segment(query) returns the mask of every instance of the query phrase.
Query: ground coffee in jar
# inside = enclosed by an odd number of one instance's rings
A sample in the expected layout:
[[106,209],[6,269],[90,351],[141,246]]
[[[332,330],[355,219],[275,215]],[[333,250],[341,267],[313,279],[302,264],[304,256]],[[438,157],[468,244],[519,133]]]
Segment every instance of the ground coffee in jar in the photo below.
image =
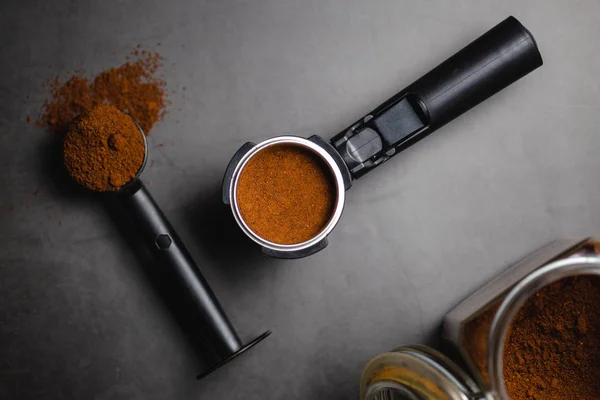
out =
[[298,244],[309,240],[321,232],[327,225],[334,211],[336,199],[336,190],[334,176],[324,161],[310,150],[300,146],[291,144],[279,144],[267,147],[256,154],[248,161],[241,172],[237,186],[236,195],[241,215],[247,226],[259,236],[271,242],[279,244]]
[[102,192],[107,191],[116,191],[134,178],[141,167],[145,156],[145,143],[141,132],[130,117],[111,105],[101,105],[82,114],[70,127],[64,139],[64,162],[68,172],[74,180],[89,189]]
[[[544,287],[528,300],[517,314],[511,325],[504,352],[504,368],[503,373],[507,391],[511,400],[600,400],[600,278],[593,276],[578,276],[564,279]],[[499,305],[492,307],[468,324],[465,333],[465,348],[487,381],[487,339],[493,319]]]
[[600,399],[600,278],[596,276],[577,276],[564,279],[544,287],[527,301],[512,322],[504,353],[504,377],[507,390],[511,400],[596,400]]
[[406,346],[375,356],[365,367],[361,380],[361,399],[372,400],[387,398],[445,400],[454,399],[555,400],[600,400],[600,276],[600,242],[591,238],[555,240],[531,253],[488,282],[447,313],[444,319],[443,336],[451,354],[464,361],[462,369],[444,356],[424,346]]

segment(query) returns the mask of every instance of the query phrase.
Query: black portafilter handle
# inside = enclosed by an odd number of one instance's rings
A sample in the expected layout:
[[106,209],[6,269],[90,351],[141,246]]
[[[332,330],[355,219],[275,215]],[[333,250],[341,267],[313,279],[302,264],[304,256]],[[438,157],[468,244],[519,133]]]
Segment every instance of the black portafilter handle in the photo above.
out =
[[436,130],[542,65],[542,59],[533,36],[517,19],[511,16],[499,24],[381,105],[351,126],[333,138],[331,142],[343,158],[353,178],[358,178],[412,144]]
[[241,341],[210,287],[179,237],[146,188],[139,179],[135,179],[118,192],[119,201],[135,223],[137,230],[143,237],[146,244],[156,256],[163,267],[168,269],[167,273],[173,276],[181,295],[190,306],[201,326],[203,335],[219,359],[212,366],[197,377],[199,379],[207,375],[253,346],[269,335],[270,331],[264,333],[249,343],[244,345]]

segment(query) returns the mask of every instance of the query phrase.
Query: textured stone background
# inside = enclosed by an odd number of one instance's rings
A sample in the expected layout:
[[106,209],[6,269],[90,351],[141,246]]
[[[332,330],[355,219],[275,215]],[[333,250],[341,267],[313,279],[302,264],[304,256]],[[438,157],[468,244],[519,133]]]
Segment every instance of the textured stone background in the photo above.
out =
[[[600,229],[600,79],[600,3],[596,0],[566,1],[555,0],[359,1],[354,0],[176,1],[60,1],[4,0],[0,6],[0,355],[0,399],[357,399],[360,372],[373,355],[403,344],[435,342],[443,315],[455,304],[514,261],[554,238],[591,235]],[[536,37],[546,65],[357,182],[348,194],[345,212],[325,251],[300,261],[268,260],[232,230],[229,212],[218,205],[220,181],[228,160],[242,143],[285,133],[330,137],[511,14],[520,19]],[[127,242],[101,200],[57,180],[52,170],[51,136],[25,122],[27,114],[37,115],[46,95],[40,84],[49,77],[81,68],[93,72],[121,63],[136,44],[158,49],[167,59],[163,74],[174,93],[168,115],[149,136],[151,163],[143,177],[202,268],[245,341],[270,327],[274,335],[242,358],[198,383],[193,379],[202,364],[144,271],[152,265]]]

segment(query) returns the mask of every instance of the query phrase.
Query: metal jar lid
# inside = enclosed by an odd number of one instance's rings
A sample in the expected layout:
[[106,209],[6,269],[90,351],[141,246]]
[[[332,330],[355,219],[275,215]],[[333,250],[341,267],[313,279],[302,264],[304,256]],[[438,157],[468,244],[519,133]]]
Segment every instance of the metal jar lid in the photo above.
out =
[[369,362],[363,371],[361,379],[360,400],[463,400],[486,399],[486,397],[471,378],[453,362],[441,353],[425,346],[417,345],[401,347],[391,352],[378,355]]

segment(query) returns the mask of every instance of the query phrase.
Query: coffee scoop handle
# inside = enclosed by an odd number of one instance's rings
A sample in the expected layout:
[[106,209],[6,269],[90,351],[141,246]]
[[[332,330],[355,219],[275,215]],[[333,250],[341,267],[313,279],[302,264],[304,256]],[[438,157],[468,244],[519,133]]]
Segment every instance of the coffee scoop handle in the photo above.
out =
[[539,67],[543,62],[535,41],[530,32],[515,18],[511,16],[468,45],[457,53],[401,91],[332,139],[331,142],[343,158],[353,178],[358,178],[421,139]]
[[173,276],[180,289],[180,293],[192,307],[196,317],[202,325],[202,331],[216,353],[222,357],[227,357],[241,349],[243,345],[210,287],[174,229],[169,222],[142,182],[136,179],[118,193],[119,200],[126,212],[134,220],[137,230],[142,236],[146,244],[159,261],[166,274]]

